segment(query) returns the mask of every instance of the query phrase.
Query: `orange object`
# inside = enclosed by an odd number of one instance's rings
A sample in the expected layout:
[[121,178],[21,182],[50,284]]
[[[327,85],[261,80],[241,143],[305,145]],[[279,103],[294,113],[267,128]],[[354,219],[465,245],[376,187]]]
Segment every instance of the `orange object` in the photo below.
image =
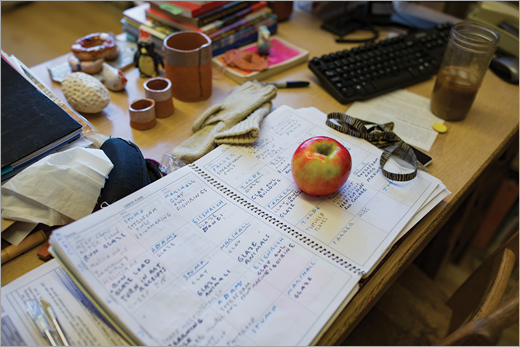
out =
[[114,39],[108,33],[93,33],[76,40],[75,42],[71,47],[72,54],[82,61],[90,61],[102,58],[109,60],[115,59],[119,54],[119,49],[116,44]]
[[267,60],[259,55],[258,53],[250,51],[241,51],[236,49],[232,49],[225,52],[224,57],[224,63],[229,66],[238,68],[243,70],[252,71],[262,71],[267,69],[269,64]]
[[138,130],[146,130],[152,128],[156,125],[155,108],[155,101],[152,99],[143,98],[145,99],[138,99],[133,101],[129,107],[130,123],[131,127]]
[[146,97],[155,101],[155,116],[158,118],[164,118],[169,116],[174,113],[174,106],[172,96],[172,91],[171,89],[172,85],[170,79],[159,77],[155,77],[157,78],[152,78],[144,82],[144,86],[145,92]]
[[48,238],[43,245],[42,245],[37,253],[38,257],[44,261],[47,261],[53,258],[48,249],[50,245],[49,242]]
[[165,76],[172,82],[172,94],[174,98],[187,102],[195,102],[205,100],[211,96],[212,90],[212,60],[211,39],[203,33],[186,31],[174,33],[165,38],[163,46],[165,53],[164,65],[165,67]]

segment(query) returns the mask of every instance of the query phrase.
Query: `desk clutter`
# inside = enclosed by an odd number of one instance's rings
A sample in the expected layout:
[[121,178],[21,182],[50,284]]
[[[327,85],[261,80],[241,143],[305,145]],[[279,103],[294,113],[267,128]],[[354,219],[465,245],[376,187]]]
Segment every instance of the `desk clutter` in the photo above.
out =
[[141,30],[147,31],[152,37],[156,52],[165,59],[165,54],[163,47],[165,37],[180,31],[188,31],[201,33],[208,36],[211,41],[211,48],[213,56],[219,55],[230,49],[239,47],[258,41],[258,29],[262,26],[266,26],[272,36],[277,32],[277,17],[269,7],[266,1],[252,2],[212,2],[204,5],[200,5],[195,14],[184,8],[193,4],[182,1],[172,1],[166,2],[150,1],[124,11],[122,20],[123,28],[129,41],[137,42]]
[[[382,151],[362,140],[337,132],[325,125],[326,115],[315,109],[294,109],[284,105],[264,117],[257,142],[247,145],[221,145],[190,165],[183,167],[82,219],[53,231],[50,240],[54,260],[36,271],[2,287],[3,318],[18,322],[29,319],[23,312],[24,297],[18,294],[29,288],[54,307],[69,343],[82,346],[90,339],[113,342],[122,338],[125,344],[223,344],[304,345],[311,344],[336,311],[347,304],[359,288],[358,282],[369,275],[394,244],[449,193],[439,180],[419,170],[415,180],[393,184],[382,176],[378,162]],[[295,148],[307,137],[325,134],[339,141],[352,153],[353,171],[345,186],[329,196],[312,197],[299,190],[292,180],[290,162]],[[15,326],[20,336],[35,344],[44,344],[44,337],[31,332],[29,323]],[[59,301],[40,288],[42,277],[48,290],[59,294]],[[98,325],[88,337],[79,332]],[[79,309],[86,304],[92,314]]]
[[[211,10],[204,4],[185,8],[186,2],[151,2],[126,11],[123,25],[129,25],[131,14],[142,20],[133,61],[142,78],[142,98],[128,101],[129,127],[141,131],[153,128],[159,119],[175,114],[174,98],[184,102],[206,101],[211,95],[211,66],[226,66],[222,53],[234,49],[266,56],[267,68],[257,72],[227,66],[226,75],[238,83],[222,101],[213,102],[192,124],[190,137],[166,154],[160,163],[144,156],[135,142],[94,133],[77,136],[85,142],[49,152],[2,185],[2,218],[55,227],[51,235],[34,232],[34,237],[47,238],[53,260],[2,288],[2,330],[10,344],[130,345],[245,344],[278,345],[308,345],[316,342],[337,311],[345,307],[393,246],[450,193],[440,180],[417,168],[414,153],[408,154],[416,168],[406,181],[387,179],[386,171],[402,173],[403,167],[391,157],[381,161],[383,151],[362,139],[350,136],[325,123],[335,117],[313,108],[294,109],[286,105],[271,111],[278,87],[256,81],[306,61],[309,53],[275,36],[276,18],[263,1],[250,4],[243,2],[221,2]],[[344,146],[352,154],[352,172],[344,186],[329,195],[308,195],[297,186],[292,175],[291,160],[296,148],[309,137],[328,136]],[[122,71],[103,63],[100,70],[89,74],[80,71],[83,59],[77,71],[63,75],[60,83],[68,104],[81,113],[99,113],[110,104],[110,93],[124,90],[127,81]],[[113,46],[110,36],[96,33],[81,39],[84,51],[90,39],[94,47]],[[164,17],[182,27],[193,26],[193,32],[177,31],[150,20]],[[162,37],[160,49],[156,46],[158,37]],[[115,82],[101,76],[111,74]],[[27,316],[28,303],[34,312]],[[86,127],[80,122],[79,135]],[[45,312],[51,306],[54,313]]]

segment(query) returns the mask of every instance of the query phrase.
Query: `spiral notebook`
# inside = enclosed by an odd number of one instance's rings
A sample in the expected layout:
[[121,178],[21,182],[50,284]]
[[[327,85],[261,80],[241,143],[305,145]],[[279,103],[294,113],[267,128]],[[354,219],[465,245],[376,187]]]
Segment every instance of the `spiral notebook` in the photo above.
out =
[[[446,193],[444,185],[437,179],[421,172],[415,180],[405,183],[391,184],[381,175],[378,165],[380,150],[363,141],[334,131],[311,112],[300,112],[283,105],[264,119],[258,141],[249,146],[222,145],[191,165],[178,170],[94,214],[54,231],[50,240],[52,253],[97,307],[129,342],[140,345],[223,345],[308,345],[316,341],[358,290],[360,279],[372,270],[392,244]],[[317,135],[327,135],[335,138],[348,147],[354,160],[351,178],[339,192],[324,197],[308,196],[295,186],[290,173],[290,158],[301,140]]]

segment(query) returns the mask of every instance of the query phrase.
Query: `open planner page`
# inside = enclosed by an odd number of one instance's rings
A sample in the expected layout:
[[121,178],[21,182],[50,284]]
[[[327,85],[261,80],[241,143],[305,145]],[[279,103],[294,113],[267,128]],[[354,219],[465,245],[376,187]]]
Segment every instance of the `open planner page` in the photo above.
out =
[[346,305],[358,287],[360,275],[349,270],[326,250],[316,250],[279,223],[236,199],[236,195],[227,194],[210,183],[190,167],[184,167],[103,209],[78,221],[54,231],[51,237],[52,252],[123,335],[137,344],[156,345],[306,345],[312,342],[337,311]]
[[[406,182],[392,182],[383,176],[380,167],[381,150],[363,140],[336,131],[328,127],[323,120],[304,112],[299,112],[287,106],[281,106],[266,117],[262,123],[259,138],[254,144],[247,146],[222,145],[197,161],[194,166],[208,176],[237,193],[247,201],[264,210],[307,239],[313,245],[333,250],[334,254],[349,263],[349,268],[364,274],[369,273],[396,240],[402,230],[422,206],[445,187],[438,179],[421,171],[413,180]],[[305,140],[314,136],[329,136],[339,141],[350,151],[353,162],[351,175],[346,183],[338,192],[325,196],[311,196],[301,191],[294,182],[291,171],[291,159],[296,148]],[[386,168],[398,173],[399,167],[389,162]]]

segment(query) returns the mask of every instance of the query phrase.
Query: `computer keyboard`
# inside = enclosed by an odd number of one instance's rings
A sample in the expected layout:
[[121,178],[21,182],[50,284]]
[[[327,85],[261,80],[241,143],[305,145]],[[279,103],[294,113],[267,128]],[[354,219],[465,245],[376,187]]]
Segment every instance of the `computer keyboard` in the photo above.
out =
[[444,23],[429,29],[421,29],[405,35],[395,37],[353,48],[335,52],[311,59],[308,65],[311,71],[317,76],[325,90],[341,103],[346,104],[355,101],[366,100],[425,80],[436,74],[439,68],[452,24]]

